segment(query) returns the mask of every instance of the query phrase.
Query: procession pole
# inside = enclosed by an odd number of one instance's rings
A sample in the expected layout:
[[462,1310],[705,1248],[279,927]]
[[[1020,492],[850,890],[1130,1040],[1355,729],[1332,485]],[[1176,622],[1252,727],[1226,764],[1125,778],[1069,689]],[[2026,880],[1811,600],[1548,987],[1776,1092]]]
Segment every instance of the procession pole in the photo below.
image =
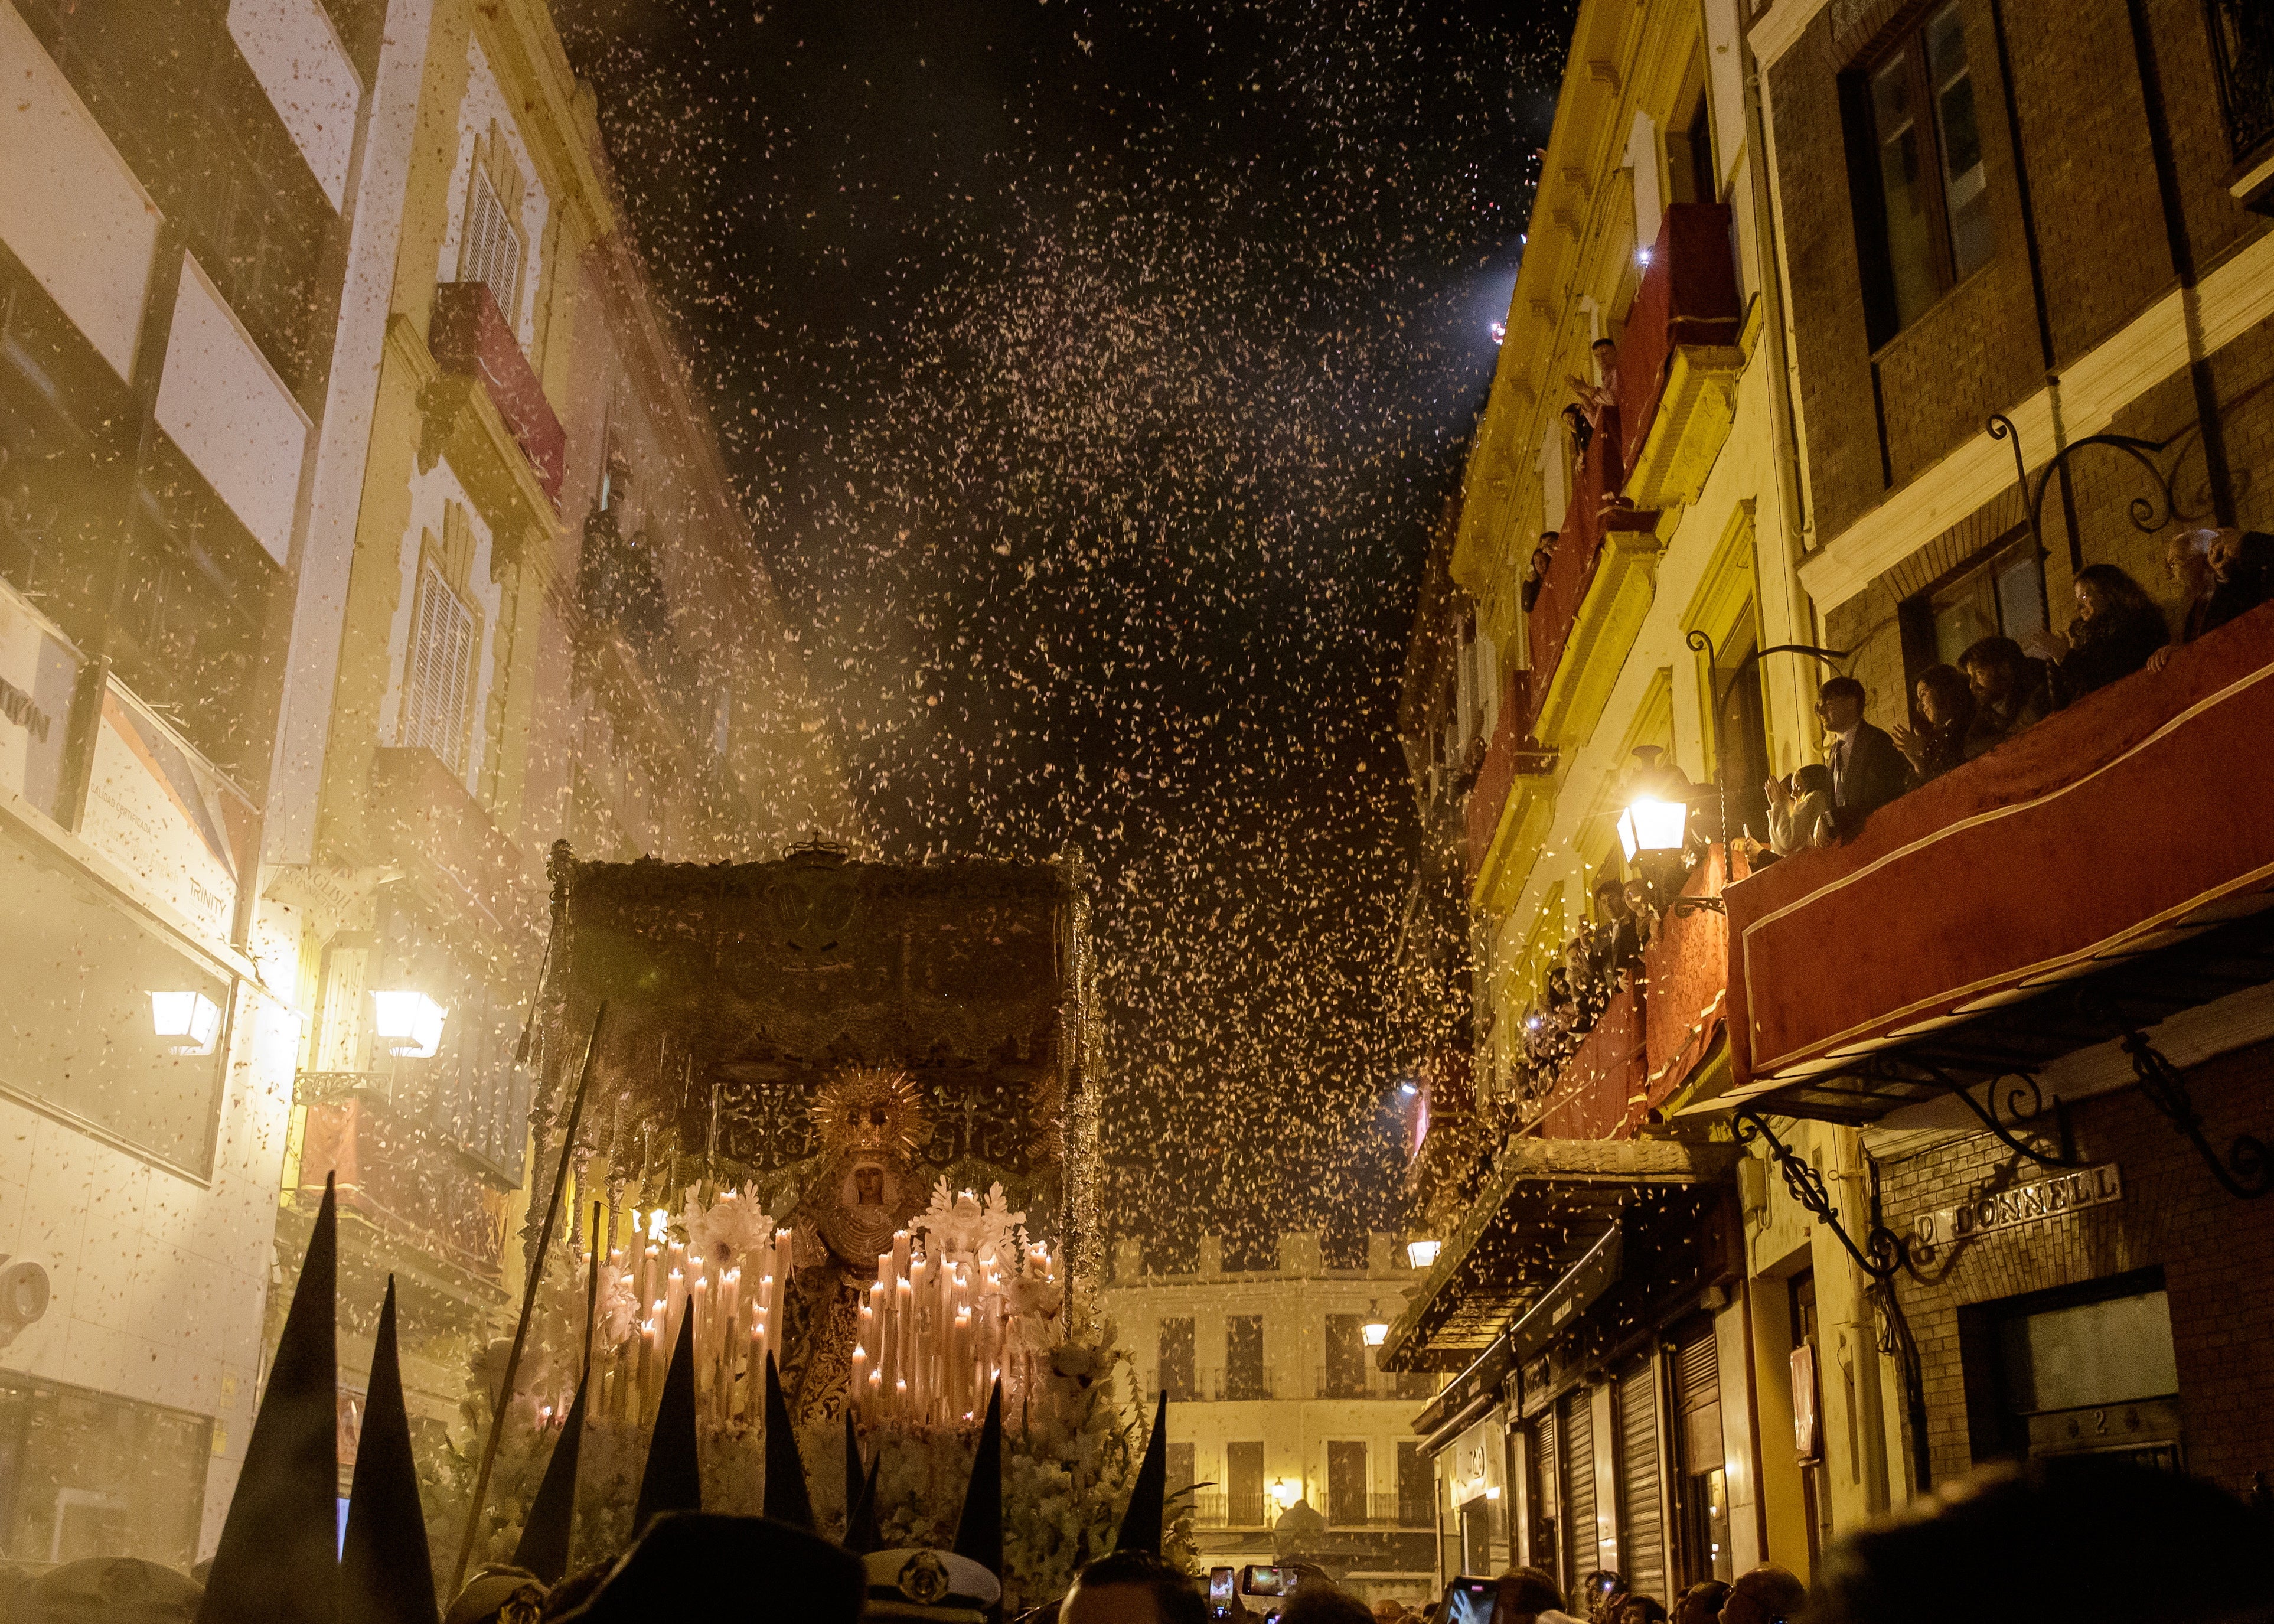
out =
[[551,1236],[562,1197],[606,1004],[604,999],[596,1011],[563,1138],[561,1158],[538,1234],[537,1248],[529,1263],[523,1304],[495,1402],[448,1594],[455,1598],[463,1587],[501,1433],[502,1423],[527,1336]]

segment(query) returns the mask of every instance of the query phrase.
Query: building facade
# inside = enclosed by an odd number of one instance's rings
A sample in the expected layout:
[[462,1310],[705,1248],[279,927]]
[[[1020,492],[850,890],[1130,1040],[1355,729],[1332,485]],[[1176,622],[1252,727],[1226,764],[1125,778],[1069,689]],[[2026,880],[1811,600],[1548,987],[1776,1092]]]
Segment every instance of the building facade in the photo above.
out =
[[338,406],[361,324],[350,272],[376,213],[363,163],[381,56],[378,11],[356,1],[87,8],[30,0],[0,8],[0,55],[11,91],[0,115],[0,907],[10,1026],[0,1066],[0,1556],[39,1563],[121,1551],[186,1566],[210,1538],[243,1454],[262,1366],[261,1328],[300,1033],[292,927],[260,883],[289,643],[332,471],[358,455],[361,424]]
[[1407,1425],[1416,1402],[1435,1387],[1432,1378],[1388,1375],[1374,1368],[1366,1327],[1383,1325],[1416,1275],[1389,1235],[1373,1235],[1366,1267],[1328,1267],[1317,1234],[1282,1235],[1275,1267],[1225,1270],[1221,1237],[1202,1236],[1198,1268],[1192,1273],[1146,1273],[1141,1242],[1118,1242],[1102,1309],[1133,1353],[1140,1399],[1167,1393],[1171,1515],[1189,1505],[1201,1561],[1215,1568],[1299,1559],[1317,1562],[1361,1598],[1419,1604],[1434,1598],[1434,1488],[1427,1460]]
[[507,1325],[521,1269],[533,1041],[524,1029],[545,945],[547,848],[564,838],[587,855],[749,859],[814,831],[859,839],[844,781],[705,418],[625,239],[594,117],[541,4],[249,0],[222,8],[0,7],[12,96],[0,128],[0,826],[11,883],[0,890],[16,986],[0,1115],[0,1557],[39,1563],[125,1551],[186,1568],[218,1534],[275,1328],[327,1178],[336,1180],[342,1222],[342,1471],[351,1466],[368,1337],[388,1276],[399,1288],[405,1380],[417,1428],[456,1423],[473,1353]]
[[[2258,474],[2269,440],[2270,45],[2255,8],[2208,0],[2052,6],[2000,0],[1864,5],[1713,0],[1692,14],[1582,6],[1494,394],[1472,458],[1450,575],[1502,653],[1501,723],[1465,794],[1483,1147],[1415,1155],[1416,1195],[1442,1255],[1384,1342],[1383,1364],[1453,1376],[1416,1425],[1456,1500],[1503,1486],[1507,1552],[1577,1583],[1599,1567],[1654,1596],[1769,1560],[1806,1575],[1826,1540],[1984,1460],[2106,1450],[2248,1488],[2270,1468],[2256,1300],[2269,1264],[2264,1109],[2251,1092],[2273,1039],[2255,745],[2274,635],[2262,610],[2207,632],[2190,530],[2274,526]],[[1762,854],[1764,778],[1826,757],[1812,690],[1835,670],[1861,680],[1874,725],[1914,726],[1920,674],[1998,636],[2062,658],[2078,575],[2098,565],[2131,575],[2185,647],[2071,702],[1847,826],[1829,848]],[[1626,946],[1604,878],[1635,881],[1652,916]],[[1487,1519],[1444,1557],[1478,1572],[1502,1558]],[[1674,801],[1689,813],[1678,852],[1634,817]],[[1587,447],[1557,420],[1580,403]]]

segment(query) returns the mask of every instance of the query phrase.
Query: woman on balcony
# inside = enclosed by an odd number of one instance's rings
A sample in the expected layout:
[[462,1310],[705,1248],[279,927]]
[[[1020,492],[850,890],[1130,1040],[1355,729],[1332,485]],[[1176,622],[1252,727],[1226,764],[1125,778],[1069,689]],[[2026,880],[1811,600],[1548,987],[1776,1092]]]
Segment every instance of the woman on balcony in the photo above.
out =
[[2034,635],[2025,645],[2026,652],[2049,662],[2048,681],[2058,708],[2147,666],[2157,650],[2171,642],[2169,628],[2159,608],[2137,582],[2114,565],[2095,564],[2078,571],[2074,590],[2078,615],[2066,637],[2049,631]]
[[1899,726],[1890,734],[1910,768],[1906,790],[1914,789],[1964,763],[1967,736],[1974,720],[1975,701],[1967,679],[1952,665],[1937,663],[1921,673],[1914,688],[1918,726]]

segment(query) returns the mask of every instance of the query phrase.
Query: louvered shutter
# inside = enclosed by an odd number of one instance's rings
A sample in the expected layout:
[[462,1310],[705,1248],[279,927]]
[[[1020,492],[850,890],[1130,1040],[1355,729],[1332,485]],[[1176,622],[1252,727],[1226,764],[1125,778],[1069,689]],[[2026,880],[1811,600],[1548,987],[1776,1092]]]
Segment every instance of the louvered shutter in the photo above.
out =
[[1675,1357],[1675,1377],[1683,1472],[1693,1476],[1722,1469],[1725,1458],[1718,1393],[1718,1346],[1711,1323],[1678,1347]]
[[1621,1554],[1623,1575],[1630,1593],[1663,1598],[1667,1593],[1665,1528],[1660,1463],[1655,1363],[1647,1363],[1617,1380],[1616,1393],[1620,1432]]
[[1561,1575],[1564,1567],[1563,1553],[1569,1544],[1563,1511],[1556,1409],[1552,1406],[1541,1413],[1534,1425],[1536,1477],[1542,1502],[1535,1509],[1535,1524],[1553,1541],[1548,1549],[1533,1553],[1533,1564],[1552,1575]]

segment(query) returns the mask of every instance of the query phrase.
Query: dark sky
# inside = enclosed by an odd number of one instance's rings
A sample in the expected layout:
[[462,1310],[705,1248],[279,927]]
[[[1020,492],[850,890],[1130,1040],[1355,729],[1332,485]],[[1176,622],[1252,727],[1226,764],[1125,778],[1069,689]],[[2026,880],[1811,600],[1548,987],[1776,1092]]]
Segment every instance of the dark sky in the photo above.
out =
[[1426,529],[1450,490],[1495,357],[1487,325],[1504,312],[1572,4],[1068,4],[1064,1],[567,0],[570,55],[599,90],[602,123],[644,256],[685,336],[862,803],[888,855],[1045,856],[1074,841],[1093,861],[1107,1042],[1111,1220],[1175,1250],[1211,1223],[1235,1233],[1396,1222],[1387,1098],[1408,1060],[1388,1014],[1389,958],[1416,835],[1392,718]]

